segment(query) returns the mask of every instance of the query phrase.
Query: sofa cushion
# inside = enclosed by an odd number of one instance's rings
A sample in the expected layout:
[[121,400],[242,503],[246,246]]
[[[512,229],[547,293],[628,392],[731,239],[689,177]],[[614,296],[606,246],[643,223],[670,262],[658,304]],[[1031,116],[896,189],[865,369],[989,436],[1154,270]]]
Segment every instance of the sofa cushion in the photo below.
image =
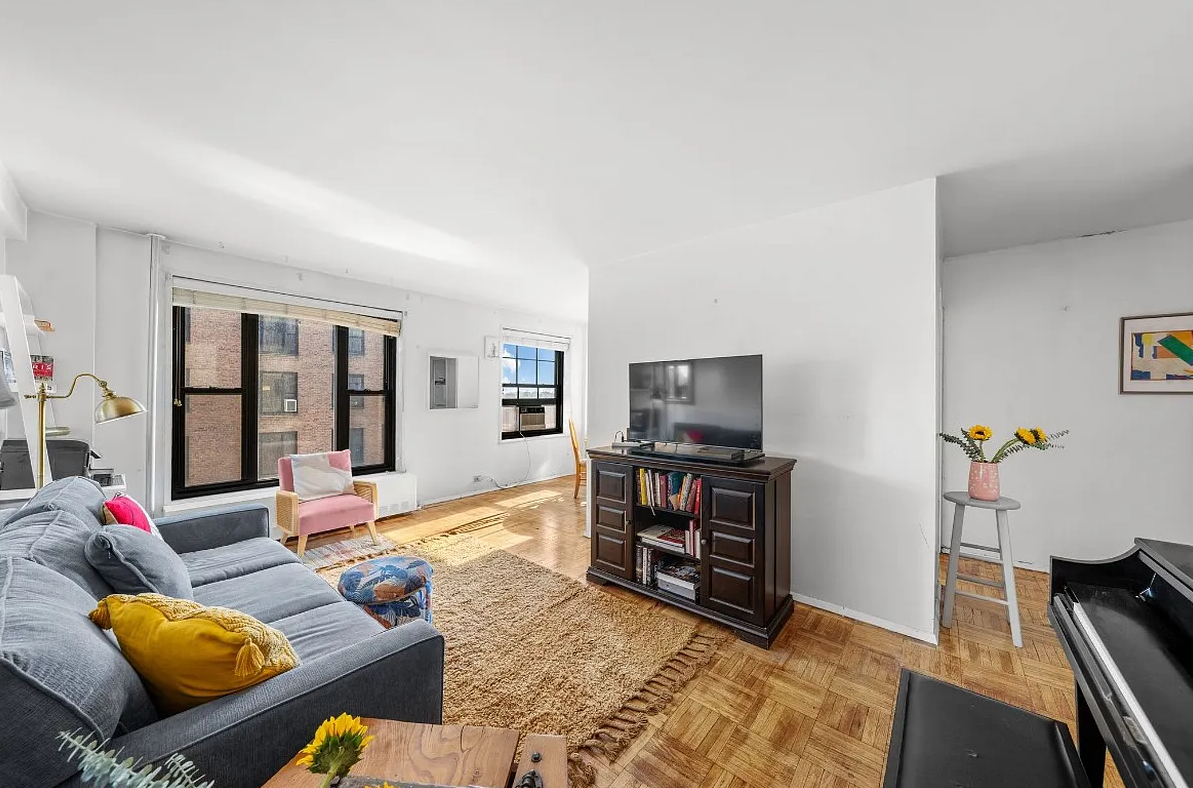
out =
[[131,595],[113,594],[100,601],[89,617],[94,623],[114,632],[124,655],[146,683],[159,708],[167,714],[174,714],[245,689],[296,667],[300,662],[284,635],[242,612],[154,594]]
[[187,569],[179,556],[159,537],[138,528],[118,525],[102,528],[92,533],[85,546],[85,558],[118,594],[156,593],[175,598],[193,599],[193,593]]
[[92,533],[101,528],[97,521],[82,522],[68,510],[42,509],[31,514],[25,514],[0,532],[0,557],[11,556],[29,560],[47,567],[85,589],[96,600],[112,592],[112,588],[85,558],[85,546]]
[[365,523],[374,519],[375,511],[373,503],[356,495],[346,494],[300,502],[298,507],[299,515],[299,534],[312,534]]
[[181,553],[180,557],[188,569],[192,586],[198,586],[241,576],[280,565],[301,563],[298,557],[275,540],[264,537],[257,537],[216,548],[191,552]]
[[10,526],[24,517],[48,511],[67,511],[84,523],[98,527],[102,522],[102,510],[106,497],[98,483],[88,478],[76,476],[56,480],[47,485],[36,493],[9,522]]
[[272,622],[271,626],[284,634],[297,654],[305,663],[348,647],[383,631],[383,627],[360,610],[357,606],[342,600]]
[[120,524],[129,526],[145,531],[160,539],[162,536],[146,510],[134,499],[119,492],[112,498],[106,501],[101,510],[101,520],[103,524],[108,525]]
[[96,601],[83,590],[62,582],[56,573],[38,564],[11,556],[0,559],[0,695],[6,727],[32,730],[32,735],[7,735],[0,738],[0,784],[8,788],[55,785],[75,772],[78,764],[69,764],[58,750],[57,732],[79,730],[103,739],[148,725],[158,717],[143,684],[113,642],[87,618]]
[[249,574],[194,587],[194,599],[202,604],[226,607],[242,611],[267,624],[314,608],[341,601],[339,594],[325,581],[301,564],[288,563]]

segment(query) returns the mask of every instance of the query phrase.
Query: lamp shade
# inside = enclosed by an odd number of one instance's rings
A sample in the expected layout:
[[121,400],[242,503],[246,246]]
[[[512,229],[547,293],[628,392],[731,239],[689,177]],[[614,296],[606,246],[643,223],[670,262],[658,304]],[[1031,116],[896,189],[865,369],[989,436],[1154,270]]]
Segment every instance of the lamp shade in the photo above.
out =
[[145,412],[145,407],[137,400],[127,397],[114,395],[109,390],[95,409],[95,415],[94,419],[97,424],[123,418]]

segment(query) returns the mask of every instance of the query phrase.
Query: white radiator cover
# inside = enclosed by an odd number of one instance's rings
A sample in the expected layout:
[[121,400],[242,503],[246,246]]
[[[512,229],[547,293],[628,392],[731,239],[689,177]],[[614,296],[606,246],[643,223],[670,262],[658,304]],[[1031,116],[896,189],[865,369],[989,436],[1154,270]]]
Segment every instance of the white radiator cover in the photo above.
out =
[[417,478],[414,474],[406,473],[388,473],[374,476],[361,477],[376,484],[378,492],[378,507],[379,517],[386,517],[413,511],[418,508],[417,500]]

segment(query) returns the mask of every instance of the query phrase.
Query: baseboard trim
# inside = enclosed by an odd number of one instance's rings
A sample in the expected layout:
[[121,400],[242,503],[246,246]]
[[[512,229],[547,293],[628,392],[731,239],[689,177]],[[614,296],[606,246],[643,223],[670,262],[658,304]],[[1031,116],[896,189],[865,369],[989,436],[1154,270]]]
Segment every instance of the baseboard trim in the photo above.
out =
[[869,624],[934,645],[938,645],[938,638],[935,633],[912,628],[839,605],[799,594],[792,594],[795,601],[865,623]]
[[[573,476],[575,471],[571,471],[530,479],[500,487],[490,486],[486,488],[419,502],[418,509],[428,506],[453,501],[506,489],[510,489],[560,478]],[[402,515],[393,515],[397,517]]]
[[[1039,568],[1033,564],[1015,561],[1013,566],[1018,569],[1022,569],[1026,571],[1037,572],[1047,574],[1049,570]],[[991,558],[980,556],[982,555],[962,553],[963,558],[975,560],[1001,566],[1001,562]],[[945,546],[941,546],[940,553],[944,555],[949,555],[951,551],[949,547]]]

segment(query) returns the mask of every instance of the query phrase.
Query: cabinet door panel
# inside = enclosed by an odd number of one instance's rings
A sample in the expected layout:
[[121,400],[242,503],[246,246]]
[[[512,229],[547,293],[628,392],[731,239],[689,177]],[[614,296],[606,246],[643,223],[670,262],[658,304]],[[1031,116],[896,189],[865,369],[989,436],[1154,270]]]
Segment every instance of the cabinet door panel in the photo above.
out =
[[596,505],[595,508],[596,525],[600,526],[606,529],[624,533],[627,531],[626,522],[626,511],[623,509],[600,505]]
[[624,506],[628,505],[630,496],[630,466],[602,463],[598,463],[594,465],[595,488],[594,486],[595,498],[604,503],[618,503]]
[[752,489],[737,489],[724,486],[725,482],[713,479],[710,484],[709,505],[709,517],[711,522],[717,525],[730,526],[751,530],[755,530],[756,514],[756,496],[752,485],[746,485]]
[[752,574],[734,571],[714,565],[710,567],[709,597],[708,602],[712,605],[739,617],[753,617],[756,581]]
[[593,566],[618,575],[629,577],[627,572],[628,540],[614,535],[610,535],[598,530],[593,532],[592,536]]
[[754,538],[713,530],[710,535],[710,546],[708,552],[710,557],[721,562],[737,564],[743,570],[753,570],[756,564],[755,549],[756,542]]
[[748,482],[704,476],[703,534],[707,551],[702,568],[702,603],[712,609],[751,623],[762,623],[764,605],[762,591],[763,553],[764,543],[759,524],[764,522],[760,508],[763,499],[762,486]]
[[591,525],[591,566],[627,579],[632,578],[634,571],[630,522],[631,466],[615,463],[593,462],[590,472],[590,482],[593,486],[592,503],[589,514]]

